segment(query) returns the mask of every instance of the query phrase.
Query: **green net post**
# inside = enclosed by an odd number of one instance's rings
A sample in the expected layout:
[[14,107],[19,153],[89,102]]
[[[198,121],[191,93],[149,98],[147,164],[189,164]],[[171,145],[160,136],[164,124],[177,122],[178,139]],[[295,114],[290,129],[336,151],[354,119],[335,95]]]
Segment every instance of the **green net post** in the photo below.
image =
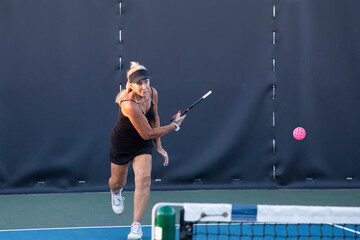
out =
[[157,209],[155,219],[155,240],[175,240],[175,233],[176,215],[175,211],[172,207],[168,206],[162,206]]

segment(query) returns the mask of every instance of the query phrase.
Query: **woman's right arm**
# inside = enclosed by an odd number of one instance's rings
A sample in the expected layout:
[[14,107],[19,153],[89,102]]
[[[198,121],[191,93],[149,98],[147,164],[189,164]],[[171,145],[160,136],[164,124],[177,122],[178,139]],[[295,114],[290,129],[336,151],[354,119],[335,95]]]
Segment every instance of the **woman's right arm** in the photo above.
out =
[[[121,109],[124,115],[129,118],[131,122],[141,137],[145,140],[154,139],[163,136],[176,129],[176,125],[171,123],[167,125],[154,128],[151,127],[148,121],[136,103],[130,101],[126,101],[121,104]],[[178,113],[175,118],[174,122],[176,122],[178,126],[179,125],[180,125],[186,116],[186,115],[180,117],[180,113]]]

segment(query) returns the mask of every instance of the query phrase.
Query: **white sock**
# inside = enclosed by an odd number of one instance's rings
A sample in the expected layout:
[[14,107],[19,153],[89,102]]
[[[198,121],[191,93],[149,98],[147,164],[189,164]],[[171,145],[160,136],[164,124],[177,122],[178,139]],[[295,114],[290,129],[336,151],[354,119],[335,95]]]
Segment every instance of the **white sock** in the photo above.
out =
[[122,192],[123,190],[123,188],[116,190],[115,191],[111,190],[114,194],[118,194]]

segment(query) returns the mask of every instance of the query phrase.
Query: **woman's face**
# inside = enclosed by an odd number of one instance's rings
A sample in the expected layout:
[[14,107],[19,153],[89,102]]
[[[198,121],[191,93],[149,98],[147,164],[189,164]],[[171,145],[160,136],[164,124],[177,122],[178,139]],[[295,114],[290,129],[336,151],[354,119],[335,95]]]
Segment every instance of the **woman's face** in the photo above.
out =
[[132,90],[137,94],[143,97],[150,93],[150,80],[148,79],[142,79],[136,82],[137,83],[132,83]]

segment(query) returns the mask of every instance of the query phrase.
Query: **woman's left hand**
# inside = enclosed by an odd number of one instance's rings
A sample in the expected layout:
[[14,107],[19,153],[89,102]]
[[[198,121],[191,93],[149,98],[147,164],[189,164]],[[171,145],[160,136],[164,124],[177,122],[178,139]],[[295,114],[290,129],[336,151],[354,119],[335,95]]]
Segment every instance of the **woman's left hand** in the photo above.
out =
[[160,154],[164,157],[164,164],[162,165],[167,166],[169,162],[169,158],[167,152],[161,147],[162,148],[158,148],[157,150],[159,153]]

